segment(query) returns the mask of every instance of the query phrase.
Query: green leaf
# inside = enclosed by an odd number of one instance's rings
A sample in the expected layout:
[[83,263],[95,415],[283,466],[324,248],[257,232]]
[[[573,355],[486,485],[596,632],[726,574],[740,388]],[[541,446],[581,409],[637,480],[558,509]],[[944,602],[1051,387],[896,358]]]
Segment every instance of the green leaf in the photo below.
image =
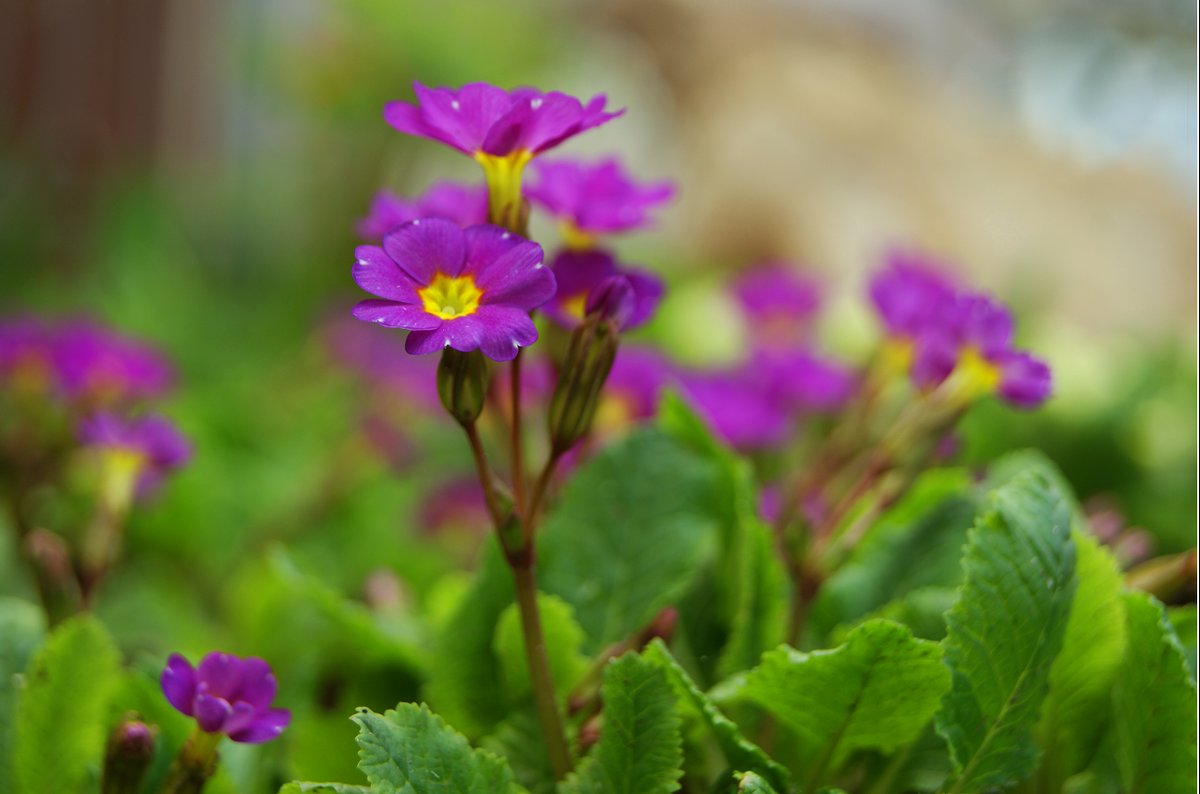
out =
[[952,673],[952,686],[935,721],[938,730],[949,746],[956,774],[946,785],[952,791],[974,791],[1005,786],[1029,776],[1036,764],[1038,753],[1033,733],[1047,689],[1051,665],[1061,646],[1075,589],[1075,552],[1070,537],[1071,517],[1067,500],[1043,473],[1033,471],[1018,475],[993,494],[993,506],[970,530],[963,563],[965,579],[958,602],[947,617],[948,633],[944,643],[946,662]]
[[1127,593],[1124,597],[1129,649],[1117,675],[1113,691],[1113,737],[1122,790],[1126,794],[1171,794],[1197,791],[1196,688],[1185,665],[1183,651],[1159,603],[1143,593]]
[[738,783],[737,790],[738,794],[779,794],[779,791],[775,788],[762,777],[753,772],[735,772],[734,776]]
[[279,790],[278,794],[372,794],[372,790],[364,786],[335,783],[322,783],[300,782],[296,781],[286,784]]
[[762,775],[781,791],[787,791],[790,784],[788,772],[783,766],[770,759],[762,749],[743,736],[737,725],[720,711],[708,696],[701,692],[685,671],[674,658],[661,640],[655,639],[643,652],[643,658],[665,670],[678,698],[700,716],[714,736],[729,766],[736,769],[751,770],[747,773],[755,776]]
[[561,794],[624,794],[631,791],[640,794],[665,794],[676,791],[682,772],[682,743],[672,688],[663,669],[632,653],[628,653],[606,666],[602,691],[604,710],[600,739],[591,752],[560,787]]
[[833,650],[802,653],[786,646],[767,653],[760,665],[746,675],[740,694],[761,706],[798,735],[801,755],[809,769],[808,790],[815,789],[830,771],[837,769],[850,753],[863,749],[877,749],[887,753],[914,741],[936,711],[941,697],[950,685],[938,644],[914,638],[908,628],[882,619],[866,622],[848,634],[845,644]]
[[1197,608],[1195,604],[1169,608],[1167,614],[1184,650],[1185,658],[1193,683],[1197,682]]
[[83,615],[68,620],[55,629],[31,660],[23,689],[19,693],[15,711],[13,751],[13,767],[16,790],[26,794],[59,794],[93,790],[97,784],[108,726],[106,722],[109,695],[117,681],[120,661],[119,652],[102,625],[94,617]]
[[839,625],[830,632],[830,639],[833,644],[841,644],[850,630],[869,619],[886,619],[909,627],[917,638],[939,642],[946,634],[945,615],[953,606],[958,596],[957,588],[930,586],[912,590],[852,623]]
[[633,433],[587,462],[572,478],[562,494],[561,502],[546,520],[539,543],[539,589],[562,598],[574,607],[576,617],[587,636],[589,653],[629,636],[684,593],[711,547],[717,524],[708,496],[715,486],[717,473],[712,463],[657,429],[646,428]]
[[531,705],[511,712],[507,718],[499,724],[494,732],[483,739],[480,744],[485,749],[507,760],[518,783],[534,794],[553,794],[556,790],[556,783],[535,708]]
[[363,708],[352,718],[359,726],[360,768],[367,777],[375,794],[433,794],[437,792],[453,792],[457,794],[487,794],[518,791],[506,762],[489,752],[471,748],[465,737],[455,731],[423,704],[402,703],[381,715]]
[[506,607],[514,602],[512,576],[494,540],[488,539],[485,544],[482,564],[471,587],[435,639],[433,661],[428,672],[425,695],[438,711],[469,735],[478,736],[490,730],[504,718],[508,703],[501,682],[501,671],[492,646],[496,625]]
[[1049,690],[1037,732],[1044,755],[1041,776],[1046,790],[1059,790],[1065,779],[1087,767],[1102,737],[1108,714],[1113,679],[1124,655],[1126,639],[1121,574],[1114,559],[1090,534],[1077,531],[1072,533],[1077,555],[1076,572],[1077,585],[1061,649],[1050,671]]
[[[588,669],[588,659],[579,652],[585,638],[583,632],[575,620],[571,606],[560,598],[539,593],[537,599],[547,656],[556,690],[560,700],[565,699],[574,685]],[[502,684],[510,703],[517,703],[530,697],[532,692],[519,610],[516,604],[510,604],[501,615],[496,626],[494,648],[500,664]]]
[[1,598],[0,603],[0,792],[15,789],[10,768],[11,755],[10,750],[14,720],[14,707],[17,695],[20,674],[24,672],[34,651],[41,642],[45,633],[45,621],[41,610],[35,604],[16,598]]

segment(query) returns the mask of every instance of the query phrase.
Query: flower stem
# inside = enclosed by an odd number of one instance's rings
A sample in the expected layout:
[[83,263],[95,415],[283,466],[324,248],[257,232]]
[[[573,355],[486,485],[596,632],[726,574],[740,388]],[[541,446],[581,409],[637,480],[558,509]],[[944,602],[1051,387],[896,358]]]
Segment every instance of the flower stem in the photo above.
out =
[[160,794],[200,794],[207,782],[216,771],[218,760],[217,747],[222,737],[220,733],[208,733],[196,728],[180,750],[160,788]]
[[513,496],[518,515],[525,516],[524,484],[525,478],[523,457],[523,443],[521,413],[521,371],[522,351],[518,350],[511,364],[511,379],[510,377],[512,418],[511,425],[511,457]]
[[491,518],[497,530],[503,525],[506,519],[499,504],[496,482],[487,461],[485,452],[476,426],[474,422],[463,425],[473,456],[481,486],[484,492],[485,502]]
[[571,768],[571,761],[566,742],[549,665],[537,602],[537,592],[532,554],[526,563],[512,565],[517,600],[521,621],[526,657],[529,668],[535,705],[555,779],[563,780]]

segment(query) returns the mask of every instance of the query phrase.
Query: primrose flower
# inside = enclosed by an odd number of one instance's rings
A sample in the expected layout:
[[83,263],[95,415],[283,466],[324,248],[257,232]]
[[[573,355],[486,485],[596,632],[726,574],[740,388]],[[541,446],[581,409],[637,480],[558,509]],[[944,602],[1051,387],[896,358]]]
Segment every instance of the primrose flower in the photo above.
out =
[[11,318],[0,323],[0,385],[8,386],[24,392],[39,393],[51,387],[55,380],[53,364],[53,339],[51,329],[38,318],[30,316]]
[[653,417],[657,411],[663,389],[673,376],[672,364],[660,353],[647,347],[620,346],[603,390],[593,423],[593,431],[603,435],[617,432],[639,421]]
[[740,275],[733,284],[733,291],[749,323],[753,343],[760,348],[789,348],[807,342],[811,323],[821,303],[819,286],[814,280],[802,277],[788,264],[781,262],[773,262],[760,265]]
[[850,368],[836,361],[819,356],[806,349],[792,350],[761,350],[755,353],[746,367],[749,377],[761,379],[768,393],[785,406],[798,411],[827,411],[836,409],[845,404],[857,387],[857,378]]
[[378,242],[390,231],[400,225],[422,218],[441,218],[452,221],[463,227],[486,223],[488,219],[488,202],[486,186],[445,181],[434,184],[416,200],[405,200],[389,190],[378,191],[372,201],[369,214],[359,222],[357,229],[359,236],[366,240]]
[[169,389],[173,378],[170,366],[159,354],[144,344],[117,334],[99,325],[86,321],[72,321],[54,330],[53,350],[54,368],[61,388],[69,399],[90,404],[113,404],[161,396]]
[[912,373],[917,385],[929,389],[947,383],[956,400],[967,403],[982,395],[995,393],[1012,405],[1023,408],[1035,408],[1050,397],[1053,377],[1047,364],[1028,353],[1013,348],[1014,326],[1012,316],[1006,307],[986,295],[966,293],[957,297],[938,325],[927,329],[918,339]]
[[684,374],[680,379],[683,396],[706,421],[716,434],[730,445],[741,450],[759,449],[777,445],[787,440],[793,427],[793,416],[755,379],[735,370]]
[[387,234],[381,246],[359,246],[352,275],[359,286],[380,298],[361,301],[352,311],[357,320],[410,330],[404,347],[411,354],[430,354],[448,347],[463,352],[479,351],[496,361],[512,361],[520,347],[532,344],[539,338],[529,312],[549,300],[555,293],[555,276],[542,264],[542,250],[538,245],[495,226],[480,225],[464,229],[445,219],[416,220]]
[[161,677],[161,687],[166,698],[175,709],[196,720],[200,730],[212,734],[224,734],[234,741],[244,743],[262,743],[276,738],[289,724],[291,715],[289,710],[270,707],[277,688],[276,680],[267,661],[254,657],[242,658],[219,652],[213,652],[206,655],[195,669],[180,653],[171,655]]
[[569,247],[579,249],[594,248],[596,235],[629,231],[649,225],[649,211],[670,200],[676,194],[674,185],[666,181],[642,185],[633,181],[614,157],[593,164],[570,160],[539,160],[533,165],[539,180],[525,191],[531,201],[542,206],[559,221],[564,237]]
[[897,370],[907,370],[911,364],[916,340],[931,328],[942,325],[955,299],[957,288],[954,282],[926,260],[909,253],[894,251],[888,255],[888,266],[874,275],[869,284],[869,295],[883,323],[889,339],[885,351]]
[[81,443],[100,451],[102,456],[104,497],[114,506],[126,505],[133,495],[145,496],[153,492],[167,473],[184,465],[190,457],[191,449],[187,440],[169,419],[153,414],[129,419],[107,411],[99,411],[83,421],[78,429]]
[[600,298],[599,292],[613,287],[609,279],[615,276],[622,276],[627,280],[632,293],[632,301],[620,326],[623,331],[634,328],[648,321],[662,298],[664,287],[662,280],[647,271],[620,266],[610,252],[598,249],[580,251],[565,249],[557,254],[551,266],[556,279],[557,291],[552,300],[542,307],[542,311],[555,323],[568,329],[576,327],[581,323],[589,307],[590,296],[597,290],[596,299]]
[[544,93],[530,88],[520,88],[509,91],[484,83],[470,83],[459,89],[431,88],[414,82],[417,103],[394,101],[384,107],[384,119],[399,132],[439,141],[471,156],[481,164],[488,182],[491,221],[514,221],[519,215],[522,200],[520,187],[523,169],[533,157],[584,131],[602,125],[625,111],[605,112],[606,98],[602,93],[584,105],[576,98],[557,92]]

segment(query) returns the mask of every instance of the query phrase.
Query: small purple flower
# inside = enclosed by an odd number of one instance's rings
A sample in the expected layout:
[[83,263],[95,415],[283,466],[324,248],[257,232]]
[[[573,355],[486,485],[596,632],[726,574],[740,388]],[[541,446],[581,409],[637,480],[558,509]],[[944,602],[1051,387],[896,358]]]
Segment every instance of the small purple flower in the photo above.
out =
[[377,243],[390,231],[396,227],[420,218],[441,218],[452,221],[463,227],[486,223],[488,219],[488,201],[487,190],[484,185],[471,185],[452,182],[439,182],[430,187],[423,195],[414,200],[406,200],[387,190],[380,190],[372,201],[368,216],[361,220],[357,228],[361,238]]
[[808,340],[810,325],[821,303],[819,286],[814,280],[802,277],[788,263],[774,262],[761,265],[740,275],[733,284],[733,291],[749,323],[754,344],[761,348],[787,348],[805,344]]
[[793,425],[793,416],[755,378],[747,377],[743,371],[721,371],[715,372],[684,374],[680,380],[683,396],[706,421],[717,435],[730,445],[740,450],[752,450],[775,446],[788,441]]
[[276,738],[289,724],[292,715],[289,710],[270,707],[276,693],[276,680],[267,662],[257,657],[242,658],[219,652],[206,654],[196,669],[180,653],[171,655],[161,677],[163,694],[175,709],[195,719],[202,732],[226,734],[232,741],[244,743],[262,743]]
[[89,321],[76,320],[68,322],[54,330],[53,355],[54,367],[60,387],[69,399],[91,405],[122,403],[161,396],[170,388],[173,378],[171,368],[159,354],[144,344],[122,336]]
[[762,381],[767,392],[783,406],[796,411],[832,411],[845,404],[857,387],[857,377],[849,367],[833,360],[821,357],[808,350],[776,350],[758,350],[747,365],[748,376]]
[[955,283],[927,260],[914,254],[893,250],[888,256],[888,266],[872,277],[869,286],[870,297],[883,322],[889,336],[911,340],[924,333],[931,323],[939,323],[954,300],[956,289]]
[[513,360],[519,348],[536,342],[538,333],[528,312],[549,300],[555,293],[555,277],[543,264],[540,246],[495,226],[481,225],[464,229],[444,219],[416,220],[387,234],[381,246],[358,246],[352,275],[359,286],[380,298],[359,302],[352,312],[357,319],[389,327],[407,329],[406,350],[412,354],[430,354],[448,347],[464,352],[477,350],[496,361]]
[[567,242],[574,248],[591,248],[596,235],[630,231],[650,224],[649,211],[673,198],[676,189],[671,182],[660,182],[642,185],[632,180],[615,157],[592,163],[569,160],[537,161],[534,166],[539,180],[526,190],[527,197],[547,210],[562,223]]
[[632,292],[632,301],[621,327],[623,331],[634,328],[648,321],[662,298],[664,287],[662,280],[647,271],[620,266],[610,252],[599,249],[581,251],[565,249],[557,254],[551,266],[556,279],[557,291],[552,300],[542,307],[542,311],[558,325],[572,329],[580,324],[588,309],[589,297],[595,289],[605,291],[613,285],[608,280],[615,276],[622,276],[627,280]]
[[135,474],[136,493],[142,497],[152,492],[167,473],[184,465],[191,457],[191,448],[187,440],[171,421],[162,416],[154,414],[131,418],[123,417],[107,411],[99,411],[80,423],[79,434],[81,442],[117,456]]
[[439,141],[474,157],[530,157],[558,145],[572,136],[605,123],[625,112],[605,112],[606,97],[597,95],[585,106],[576,98],[557,92],[543,93],[531,88],[518,88],[511,92],[485,83],[471,83],[457,89],[427,87],[414,82],[417,103],[394,101],[385,106],[384,119],[399,132]]
[[657,413],[663,388],[674,378],[674,367],[665,356],[651,348],[624,345],[619,348],[604,388],[593,425],[601,433],[615,431],[636,422],[651,418]]
[[331,362],[356,374],[366,383],[383,387],[387,392],[384,398],[390,406],[399,404],[403,413],[410,419],[414,411],[440,417],[445,415],[438,396],[436,386],[437,361],[429,358],[405,355],[403,339],[383,329],[364,325],[350,318],[339,318],[328,325],[324,338]]

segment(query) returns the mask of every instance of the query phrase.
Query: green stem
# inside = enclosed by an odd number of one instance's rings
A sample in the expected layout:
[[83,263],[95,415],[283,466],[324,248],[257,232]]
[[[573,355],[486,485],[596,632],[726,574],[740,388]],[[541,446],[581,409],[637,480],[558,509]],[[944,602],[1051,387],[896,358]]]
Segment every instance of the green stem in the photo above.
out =
[[160,788],[160,794],[200,794],[207,782],[216,771],[218,760],[217,748],[222,737],[220,733],[207,733],[197,727],[180,750]]
[[571,761],[560,716],[537,605],[537,592],[532,555],[527,562],[512,565],[517,601],[520,614],[526,657],[529,668],[535,705],[554,775],[556,780],[563,780],[571,768]]
[[511,457],[513,497],[518,515],[525,516],[524,484],[525,480],[521,412],[521,369],[522,351],[518,350],[516,356],[511,363],[511,379],[510,377],[512,418],[511,425]]

